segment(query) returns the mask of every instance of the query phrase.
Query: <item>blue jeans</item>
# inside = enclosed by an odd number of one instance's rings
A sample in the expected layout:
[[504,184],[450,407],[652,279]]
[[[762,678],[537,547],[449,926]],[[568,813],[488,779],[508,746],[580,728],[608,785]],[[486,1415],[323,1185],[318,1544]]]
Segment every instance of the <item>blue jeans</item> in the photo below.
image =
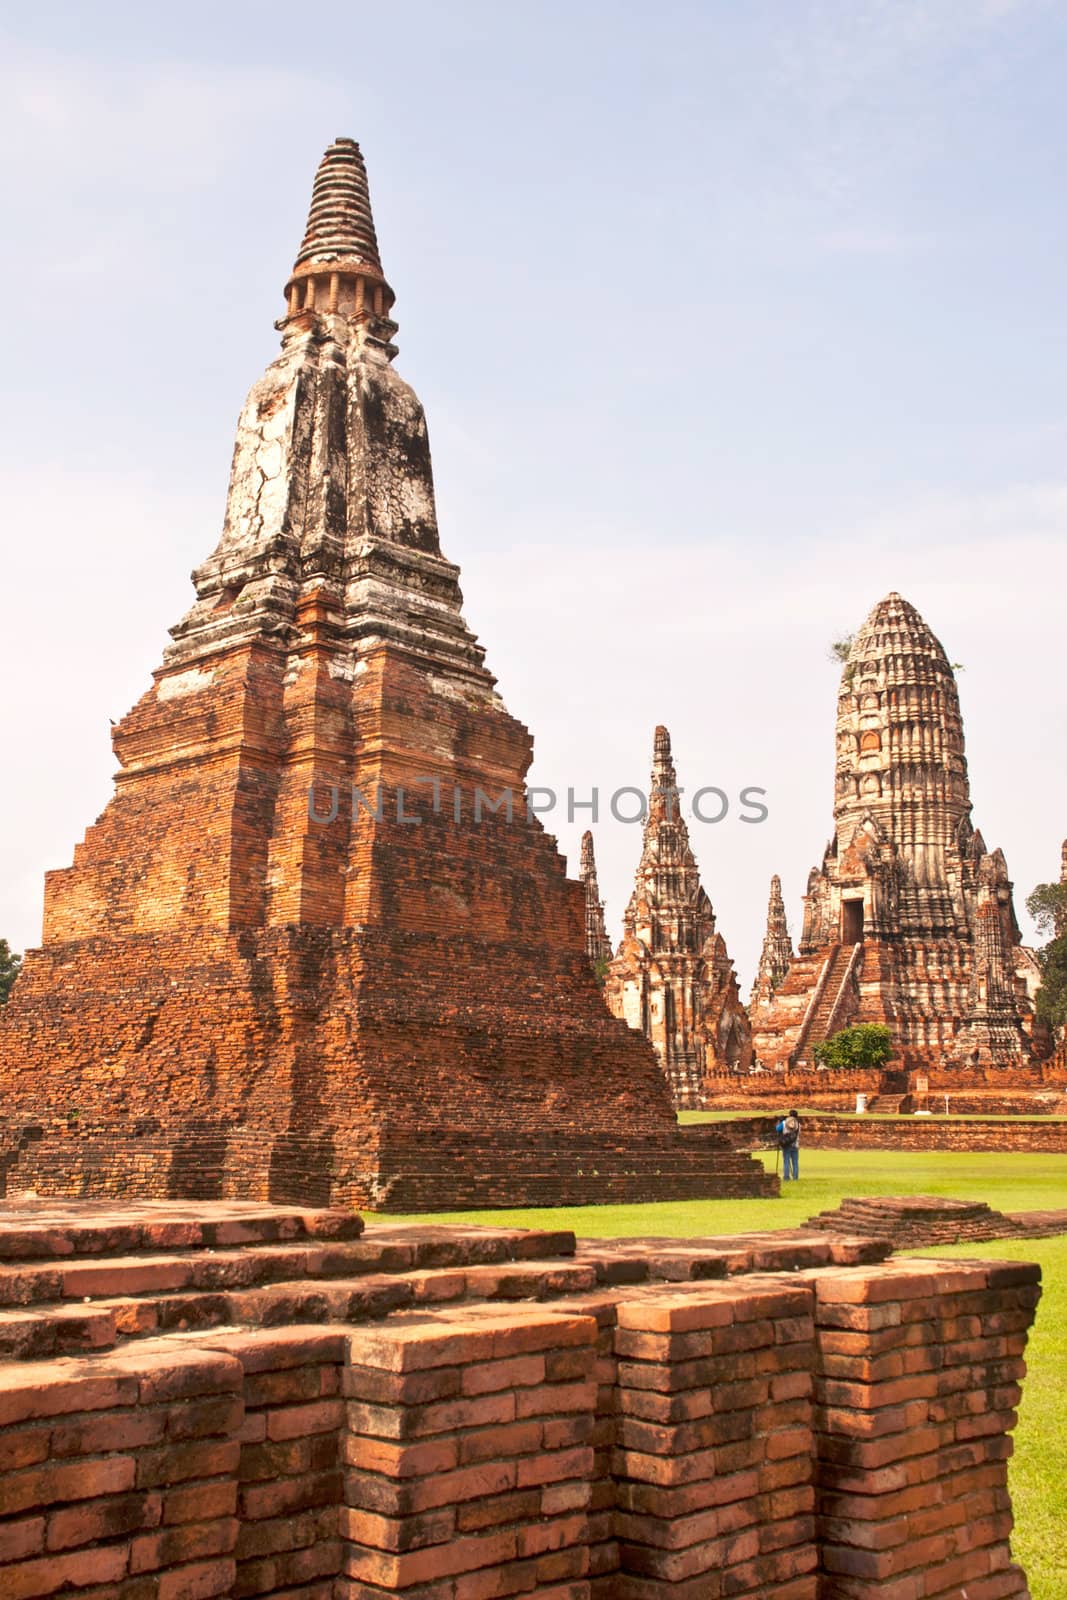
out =
[[783,1180],[798,1179],[799,1145],[783,1147],[782,1153],[783,1159]]

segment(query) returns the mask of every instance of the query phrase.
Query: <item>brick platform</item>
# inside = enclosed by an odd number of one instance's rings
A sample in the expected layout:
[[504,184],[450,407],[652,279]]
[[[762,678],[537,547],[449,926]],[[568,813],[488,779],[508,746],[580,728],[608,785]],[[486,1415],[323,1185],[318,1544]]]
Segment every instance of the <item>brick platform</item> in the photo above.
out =
[[8,1600],[71,1592],[82,1600],[387,1600],[495,1600],[522,1594],[542,1600],[921,1599],[1024,1600],[1026,1580],[1010,1558],[1006,1464],[1026,1338],[1039,1293],[1037,1268],[1022,1264],[864,1261],[887,1244],[803,1231],[712,1240],[576,1242],[567,1232],[361,1225],[351,1214],[263,1208],[140,1206],[134,1213],[47,1204],[0,1211],[0,1279],[11,1317],[82,1319],[88,1352],[0,1364],[0,1593]]
[[1011,1214],[999,1213],[986,1203],[931,1196],[886,1197],[878,1196],[844,1200],[836,1210],[824,1212],[809,1220],[808,1228],[886,1239],[896,1249],[1010,1238],[1037,1238],[1067,1233],[1067,1210]]

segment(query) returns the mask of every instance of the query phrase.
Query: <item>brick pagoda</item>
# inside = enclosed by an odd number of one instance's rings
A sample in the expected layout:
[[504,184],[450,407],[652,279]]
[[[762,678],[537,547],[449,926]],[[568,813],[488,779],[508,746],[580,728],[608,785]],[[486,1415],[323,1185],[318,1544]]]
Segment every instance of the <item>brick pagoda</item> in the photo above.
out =
[[396,1209],[767,1192],[774,1185],[756,1162],[679,1131],[653,1049],[607,1012],[585,954],[585,893],[524,801],[532,738],[506,710],[462,612],[457,568],[440,553],[426,424],[418,398],[394,370],[393,292],[383,274],[359,146],[339,138],[320,163],[306,233],[287,287],[280,353],[252,388],[239,421],[225,520],[218,546],[194,574],[196,594],[147,693],[115,729],[116,793],[65,869],[48,874],[42,948],[30,953],[0,1029],[0,1163],[9,1191],[356,1203]]
[[736,977],[722,936],[717,931],[711,902],[703,887],[681,808],[668,730],[656,728],[648,812],[634,890],[624,918],[624,936],[608,974],[605,993],[613,1013],[641,1030],[654,1044],[677,1107],[699,1107],[703,1102],[706,1073],[748,1069],[752,1055],[748,1018],[740,998]]
[[893,592],[877,605],[850,644],[837,702],[835,832],[820,866],[810,873],[800,945],[785,977],[760,998],[751,1015],[756,1055],[765,1067],[808,1066],[816,1043],[855,1021],[884,1023],[892,1029],[897,1059],[907,1068],[953,1066],[964,1071],[1020,1066],[1029,1059],[1030,1005],[1016,976],[1020,942],[1004,855],[989,851],[973,825],[957,686],[945,651],[913,606]]

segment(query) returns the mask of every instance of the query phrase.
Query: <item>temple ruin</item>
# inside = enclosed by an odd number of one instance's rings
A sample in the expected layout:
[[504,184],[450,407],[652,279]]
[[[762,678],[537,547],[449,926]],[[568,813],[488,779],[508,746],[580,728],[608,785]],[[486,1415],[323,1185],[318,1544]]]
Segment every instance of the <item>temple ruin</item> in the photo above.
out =
[[842,673],[837,712],[834,835],[808,883],[800,943],[784,977],[763,973],[752,1015],[753,1041],[759,1063],[776,1068],[811,1066],[816,1044],[852,1022],[881,1022],[892,1030],[896,1058],[904,1069],[949,1068],[973,1072],[1021,1065],[1030,1059],[1031,1006],[1017,972],[1021,946],[1004,855],[990,850],[974,828],[956,680],[943,648],[913,606],[893,592],[878,604],[851,642]]
[[680,1109],[702,1106],[707,1073],[747,1070],[753,1056],[749,1025],[725,942],[716,929],[712,904],[702,884],[681,808],[668,730],[661,726],[656,729],[648,810],[634,889],[625,914],[623,938],[609,970],[604,992],[613,1013],[644,1033],[657,1051],[675,1105]]
[[65,869],[48,874],[42,948],[31,952],[0,1027],[0,1168],[10,1193],[215,1197],[413,1209],[772,1193],[776,1183],[752,1157],[717,1149],[701,1129],[679,1130],[654,1050],[607,1011],[585,953],[585,894],[525,801],[532,738],[506,710],[462,611],[457,569],[440,552],[425,414],[394,368],[393,292],[382,270],[362,155],[352,139],[337,139],[318,168],[306,232],[286,288],[280,354],[253,386],[240,418],[222,538],[194,575],[196,601],[177,627],[151,688],[112,732],[119,768],[114,796]]

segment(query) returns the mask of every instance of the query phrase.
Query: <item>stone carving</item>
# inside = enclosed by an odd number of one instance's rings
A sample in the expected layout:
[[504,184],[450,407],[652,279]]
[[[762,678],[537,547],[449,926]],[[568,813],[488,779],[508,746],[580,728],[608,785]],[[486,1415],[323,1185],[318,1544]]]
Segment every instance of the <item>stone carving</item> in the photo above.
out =
[[1020,938],[1004,854],[988,851],[973,823],[956,682],[943,648],[914,608],[893,592],[876,607],[852,641],[838,695],[834,838],[809,878],[800,945],[785,978],[759,997],[752,1018],[756,1057],[765,1067],[808,1066],[817,1042],[850,1022],[881,1022],[892,1029],[897,1057],[907,1069],[950,1064],[972,1068],[1010,1065],[1027,1059],[1029,1002],[1017,990],[1015,970]]
[[388,1206],[542,1203],[773,1190],[760,1165],[680,1133],[654,1052],[608,1013],[585,956],[585,893],[524,801],[531,736],[505,709],[462,612],[457,568],[440,553],[426,422],[418,399],[394,369],[393,293],[382,272],[362,157],[353,140],[337,139],[320,164],[306,234],[287,288],[281,352],[254,385],[240,417],[222,538],[194,575],[196,601],[177,627],[153,686],[113,732],[120,769],[114,797],[64,870],[48,875],[43,948],[32,953],[0,1032],[0,1165],[12,1190],[266,1199]]
[[725,942],[716,930],[714,911],[703,887],[680,805],[669,734],[663,726],[656,729],[648,812],[633,894],[625,913],[623,938],[609,970],[604,992],[613,1013],[644,1033],[656,1049],[677,1108],[699,1107],[703,1102],[705,1076],[710,1072],[747,1070],[752,1057],[749,1025]]

